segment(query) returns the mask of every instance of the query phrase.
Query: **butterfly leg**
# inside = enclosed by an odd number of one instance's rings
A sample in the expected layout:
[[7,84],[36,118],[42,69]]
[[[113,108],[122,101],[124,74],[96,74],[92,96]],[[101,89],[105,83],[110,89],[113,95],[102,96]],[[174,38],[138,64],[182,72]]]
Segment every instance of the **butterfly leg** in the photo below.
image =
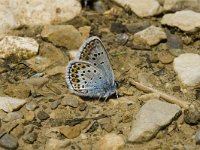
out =
[[101,98],[101,96],[99,96],[98,101],[99,102]]
[[116,94],[117,100],[119,98],[117,89],[115,92]]
[[106,102],[109,96],[110,95],[107,95],[104,100],[104,102]]

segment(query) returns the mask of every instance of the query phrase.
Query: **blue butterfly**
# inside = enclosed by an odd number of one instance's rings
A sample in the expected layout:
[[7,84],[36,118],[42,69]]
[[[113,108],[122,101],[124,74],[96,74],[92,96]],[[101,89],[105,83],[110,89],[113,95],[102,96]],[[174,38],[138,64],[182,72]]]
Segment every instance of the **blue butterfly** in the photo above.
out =
[[115,80],[114,75],[111,64],[109,60],[107,51],[105,50],[104,46],[99,38],[95,36],[93,36],[86,40],[83,44],[79,49],[80,53],[77,59],[70,61],[67,66],[66,73],[66,80],[68,87],[72,93],[81,96],[95,98],[104,98],[106,99],[113,94],[117,92],[116,90],[117,88],[117,83]]

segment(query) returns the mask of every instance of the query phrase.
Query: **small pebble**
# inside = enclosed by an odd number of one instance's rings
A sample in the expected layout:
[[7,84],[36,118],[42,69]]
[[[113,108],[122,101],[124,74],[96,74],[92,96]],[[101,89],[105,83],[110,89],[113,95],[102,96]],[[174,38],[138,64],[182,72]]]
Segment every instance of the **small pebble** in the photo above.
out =
[[30,102],[26,104],[26,109],[30,111],[33,111],[38,107],[36,103],[34,102]]
[[20,124],[16,127],[10,132],[12,136],[13,135],[15,138],[19,139],[24,133],[24,126],[21,124]]
[[169,49],[169,51],[172,55],[177,57],[178,56],[181,54],[183,54],[183,53],[182,49]]
[[83,103],[80,103],[79,108],[80,111],[84,111],[87,107],[87,105],[84,101]]
[[25,134],[31,133],[34,129],[34,125],[32,124],[30,124],[24,127]]
[[68,95],[67,95],[62,99],[61,104],[64,106],[70,106],[74,108],[77,108],[79,104],[79,101],[77,97],[76,96]]
[[5,121],[8,122],[6,121],[11,121],[19,119],[22,119],[23,118],[23,114],[20,112],[11,112],[7,114],[8,115],[4,118],[4,122]]
[[49,116],[46,112],[42,111],[39,111],[37,115],[37,117],[41,120],[45,120],[49,118]]
[[95,1],[93,5],[93,9],[97,12],[99,13],[103,13],[106,9],[106,7],[103,1]]
[[26,113],[25,112],[24,119],[29,122],[30,121],[31,121],[35,118],[35,114],[34,111],[30,111]]
[[55,127],[60,126],[64,124],[65,120],[61,119],[54,119],[50,118],[49,121],[49,123],[51,127]]
[[23,137],[23,139],[25,143],[32,144],[37,140],[37,133],[35,132],[31,132],[33,133],[25,134]]
[[185,110],[184,113],[184,121],[188,124],[189,124],[193,125],[198,124],[198,123],[200,119],[200,113],[197,108],[193,107],[189,107],[191,108]]
[[200,89],[197,89],[196,91],[195,98],[198,100],[200,100]]
[[110,31],[116,33],[123,33],[127,31],[126,25],[125,27],[123,24],[119,23],[113,22],[111,25]]
[[105,135],[100,139],[100,140],[96,142],[96,149],[101,150],[119,150],[124,149],[125,143],[124,139],[122,138],[123,137],[114,133],[110,133]]
[[193,41],[191,37],[187,36],[182,38],[184,44],[188,45],[192,43]]
[[165,64],[169,64],[169,63],[173,62],[174,57],[168,52],[167,51],[163,51],[158,53],[158,58],[161,62],[161,63]]
[[133,34],[134,34],[140,31],[145,29],[151,25],[150,22],[144,21],[135,23],[129,24],[127,24],[126,27],[128,31],[129,32]]
[[50,105],[51,109],[55,109],[61,104],[60,101],[56,100],[56,101],[50,103]]
[[18,141],[12,136],[10,134],[6,134],[0,137],[0,146],[6,149],[17,149],[18,145]]
[[[99,123],[102,129],[103,129],[108,132],[110,132],[115,128],[113,126],[110,118],[104,118],[100,120]],[[132,116],[131,115],[131,117],[132,117]]]
[[180,86],[175,86],[172,88],[173,92],[180,92],[181,90]]
[[76,126],[70,127],[64,126],[60,128],[60,132],[66,137],[69,139],[71,139],[75,138],[79,136],[81,132],[80,126]]
[[182,49],[183,47],[183,43],[181,39],[182,38],[180,38],[177,36],[173,34],[168,34],[167,37],[167,45],[169,49]]
[[120,44],[121,45],[125,45],[127,43],[128,39],[129,38],[127,34],[123,33],[119,33],[121,34],[117,34],[116,37],[116,42]]
[[159,61],[158,56],[156,54],[152,54],[151,56],[150,54],[150,59],[151,63],[158,63]]
[[198,145],[200,145],[200,131],[199,129],[196,133],[195,138],[197,146]]

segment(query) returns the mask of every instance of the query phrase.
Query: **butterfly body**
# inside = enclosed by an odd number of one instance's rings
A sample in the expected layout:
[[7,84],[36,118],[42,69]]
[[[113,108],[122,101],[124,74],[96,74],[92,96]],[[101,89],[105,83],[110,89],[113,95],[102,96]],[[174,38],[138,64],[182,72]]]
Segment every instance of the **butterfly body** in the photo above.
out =
[[80,53],[77,59],[70,61],[68,65],[67,64],[66,76],[66,80],[68,87],[72,93],[76,94],[76,95],[94,98],[108,98],[108,97],[116,92],[117,85],[114,79],[114,76],[112,68],[106,51],[101,41],[98,37],[95,36],[90,38],[79,48]]

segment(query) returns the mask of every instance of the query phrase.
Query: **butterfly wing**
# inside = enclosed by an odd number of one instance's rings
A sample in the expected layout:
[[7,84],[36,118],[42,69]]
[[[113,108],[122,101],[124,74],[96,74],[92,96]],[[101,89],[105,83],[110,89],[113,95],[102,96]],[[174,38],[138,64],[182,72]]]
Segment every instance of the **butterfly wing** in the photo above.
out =
[[104,77],[104,75],[101,70],[90,63],[85,61],[81,61],[77,60],[79,61],[72,61],[68,64],[66,72],[66,81],[68,85],[68,87],[71,91],[71,92],[76,94],[80,96],[97,97],[104,97],[105,94],[107,89],[104,86],[108,84]]
[[104,46],[99,38],[95,36],[93,36],[86,40],[86,41],[80,48],[80,54],[78,58],[80,60],[87,61],[91,63],[93,65],[101,70],[102,70],[103,74],[104,74],[104,78],[106,78],[109,83],[109,85],[114,85],[114,75],[111,64],[109,60],[107,52],[104,47]]

